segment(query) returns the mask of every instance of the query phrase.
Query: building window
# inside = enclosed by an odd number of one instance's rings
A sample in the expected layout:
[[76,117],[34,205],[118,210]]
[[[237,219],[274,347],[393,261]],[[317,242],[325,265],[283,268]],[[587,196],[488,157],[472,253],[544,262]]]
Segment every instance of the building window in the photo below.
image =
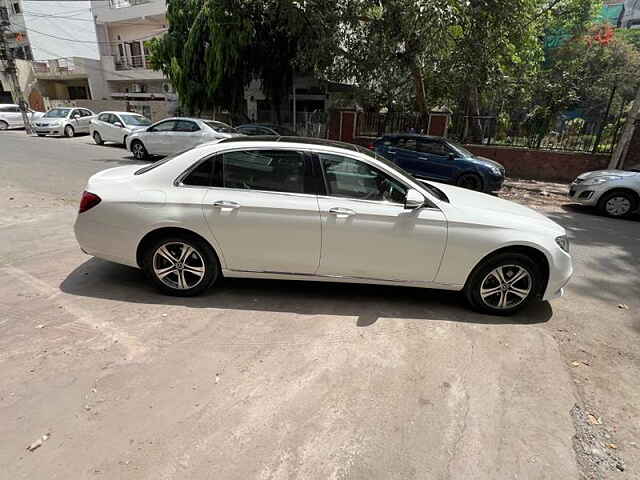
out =
[[19,2],[13,2],[13,10],[15,14],[19,14],[22,13],[21,7]]

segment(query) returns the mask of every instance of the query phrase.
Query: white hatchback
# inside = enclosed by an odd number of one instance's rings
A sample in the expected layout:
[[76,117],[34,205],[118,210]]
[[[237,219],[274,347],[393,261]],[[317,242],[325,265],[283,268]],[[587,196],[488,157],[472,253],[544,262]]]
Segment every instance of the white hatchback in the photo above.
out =
[[213,140],[227,138],[242,135],[233,128],[225,123],[212,120],[177,117],[162,120],[145,129],[137,131],[127,137],[126,142],[126,148],[131,151],[136,159],[142,160],[151,155],[169,155]]
[[92,119],[90,125],[90,133],[96,144],[100,145],[106,142],[113,142],[125,145],[127,137],[132,133],[139,130],[144,130],[153,123],[142,115],[136,113],[128,112],[106,111],[108,112],[102,112]]
[[535,298],[547,300],[559,296],[573,271],[566,232],[561,226],[529,208],[488,195],[448,185],[418,181],[392,163],[361,147],[322,140],[282,137],[272,140],[256,137],[241,137],[205,144],[147,166],[126,166],[102,171],[89,179],[74,229],[81,248],[90,255],[143,269],[156,287],[169,294],[184,296],[198,294],[216,282],[221,276],[368,283],[463,291],[474,308],[493,314],[513,313]]

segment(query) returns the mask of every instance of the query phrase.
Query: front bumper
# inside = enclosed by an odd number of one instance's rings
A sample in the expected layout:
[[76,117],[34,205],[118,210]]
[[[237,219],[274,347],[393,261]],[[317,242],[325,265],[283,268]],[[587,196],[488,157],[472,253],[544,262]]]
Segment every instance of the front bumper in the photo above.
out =
[[485,176],[485,192],[495,192],[501,190],[504,183],[505,177]]
[[564,288],[570,280],[573,274],[573,270],[572,257],[568,254],[559,248],[555,249],[549,262],[550,271],[546,290],[543,294],[542,299],[546,301],[554,299],[562,296],[564,292]]
[[62,127],[35,127],[34,130],[36,134],[45,135],[62,135],[63,129],[62,131]]
[[588,206],[596,206],[601,196],[609,187],[607,183],[598,185],[585,185],[574,181],[574,182],[570,184],[568,197],[574,202]]

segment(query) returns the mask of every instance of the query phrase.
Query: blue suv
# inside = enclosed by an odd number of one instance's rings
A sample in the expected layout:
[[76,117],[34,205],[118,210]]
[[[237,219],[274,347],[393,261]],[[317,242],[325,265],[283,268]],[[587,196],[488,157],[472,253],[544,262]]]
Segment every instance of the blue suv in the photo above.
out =
[[396,164],[417,178],[453,184],[465,188],[478,191],[491,192],[500,190],[505,179],[505,169],[501,164],[486,158],[476,156],[462,146],[445,138],[408,134],[394,134],[381,137],[374,142],[375,151]]

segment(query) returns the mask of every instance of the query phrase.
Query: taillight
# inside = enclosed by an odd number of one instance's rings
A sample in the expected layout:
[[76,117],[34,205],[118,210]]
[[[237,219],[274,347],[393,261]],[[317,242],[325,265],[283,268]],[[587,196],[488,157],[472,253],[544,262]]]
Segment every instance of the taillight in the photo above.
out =
[[98,196],[90,192],[84,191],[82,196],[78,213],[83,213],[97,205],[101,202],[101,198]]

